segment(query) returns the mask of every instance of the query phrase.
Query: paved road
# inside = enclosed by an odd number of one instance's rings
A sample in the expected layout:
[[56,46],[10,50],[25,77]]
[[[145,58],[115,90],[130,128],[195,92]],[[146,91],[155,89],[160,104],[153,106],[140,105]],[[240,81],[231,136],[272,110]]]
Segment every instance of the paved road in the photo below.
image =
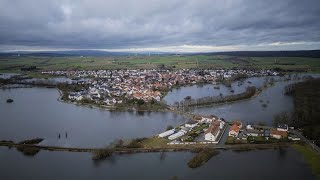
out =
[[299,131],[295,130],[290,130],[290,131],[299,137],[300,137],[300,139],[304,141],[310,145],[314,149],[320,153],[320,148],[311,141],[302,135]]

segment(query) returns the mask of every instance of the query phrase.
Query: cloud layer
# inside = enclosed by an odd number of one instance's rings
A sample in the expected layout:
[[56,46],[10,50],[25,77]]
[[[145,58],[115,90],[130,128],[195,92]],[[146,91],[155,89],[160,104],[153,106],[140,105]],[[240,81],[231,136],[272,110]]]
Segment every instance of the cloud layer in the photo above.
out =
[[171,51],[212,51],[235,50],[280,50],[303,49],[320,49],[320,0],[284,0],[280,1],[264,0],[258,1],[244,0],[136,0],[24,0],[0,0],[0,50],[40,49],[107,49]]

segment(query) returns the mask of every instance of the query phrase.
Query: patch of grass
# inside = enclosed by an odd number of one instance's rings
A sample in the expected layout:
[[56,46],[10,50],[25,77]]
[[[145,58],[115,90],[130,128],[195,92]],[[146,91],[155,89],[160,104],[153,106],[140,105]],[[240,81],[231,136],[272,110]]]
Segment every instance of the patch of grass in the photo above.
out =
[[318,179],[320,179],[320,155],[314,151],[311,147],[306,145],[294,144],[293,147],[295,149],[301,153],[304,157],[307,162],[311,167],[313,171],[317,176]]
[[137,138],[130,141],[130,143],[125,147],[130,148],[143,148],[143,143],[142,142],[148,138]]
[[158,148],[165,147],[168,145],[166,144],[170,142],[168,139],[164,138],[154,137],[150,137],[152,138],[148,138],[144,140],[141,142],[143,146],[143,147],[148,148]]
[[226,141],[225,144],[244,144],[248,142],[246,140],[242,140],[229,136],[228,136]]
[[214,150],[216,149],[205,148],[201,151],[188,162],[188,166],[191,168],[196,168],[201,166],[211,159],[214,156],[220,153],[218,152],[220,151]]

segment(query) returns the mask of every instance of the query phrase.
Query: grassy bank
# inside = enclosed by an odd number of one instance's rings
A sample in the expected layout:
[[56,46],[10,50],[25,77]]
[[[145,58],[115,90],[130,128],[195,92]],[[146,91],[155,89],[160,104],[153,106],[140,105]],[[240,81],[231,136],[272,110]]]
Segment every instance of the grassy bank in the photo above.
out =
[[294,144],[293,147],[295,149],[301,153],[304,157],[307,162],[311,167],[313,171],[313,173],[318,177],[316,178],[320,179],[320,154],[314,151],[311,147],[306,145]]

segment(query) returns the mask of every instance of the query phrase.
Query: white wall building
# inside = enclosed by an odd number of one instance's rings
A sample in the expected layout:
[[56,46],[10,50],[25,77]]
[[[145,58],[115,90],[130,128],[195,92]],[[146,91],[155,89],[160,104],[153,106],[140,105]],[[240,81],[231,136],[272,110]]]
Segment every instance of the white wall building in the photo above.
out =
[[220,133],[220,131],[223,127],[224,126],[224,122],[220,121],[213,121],[210,126],[205,132],[205,140],[210,141],[216,141]]

